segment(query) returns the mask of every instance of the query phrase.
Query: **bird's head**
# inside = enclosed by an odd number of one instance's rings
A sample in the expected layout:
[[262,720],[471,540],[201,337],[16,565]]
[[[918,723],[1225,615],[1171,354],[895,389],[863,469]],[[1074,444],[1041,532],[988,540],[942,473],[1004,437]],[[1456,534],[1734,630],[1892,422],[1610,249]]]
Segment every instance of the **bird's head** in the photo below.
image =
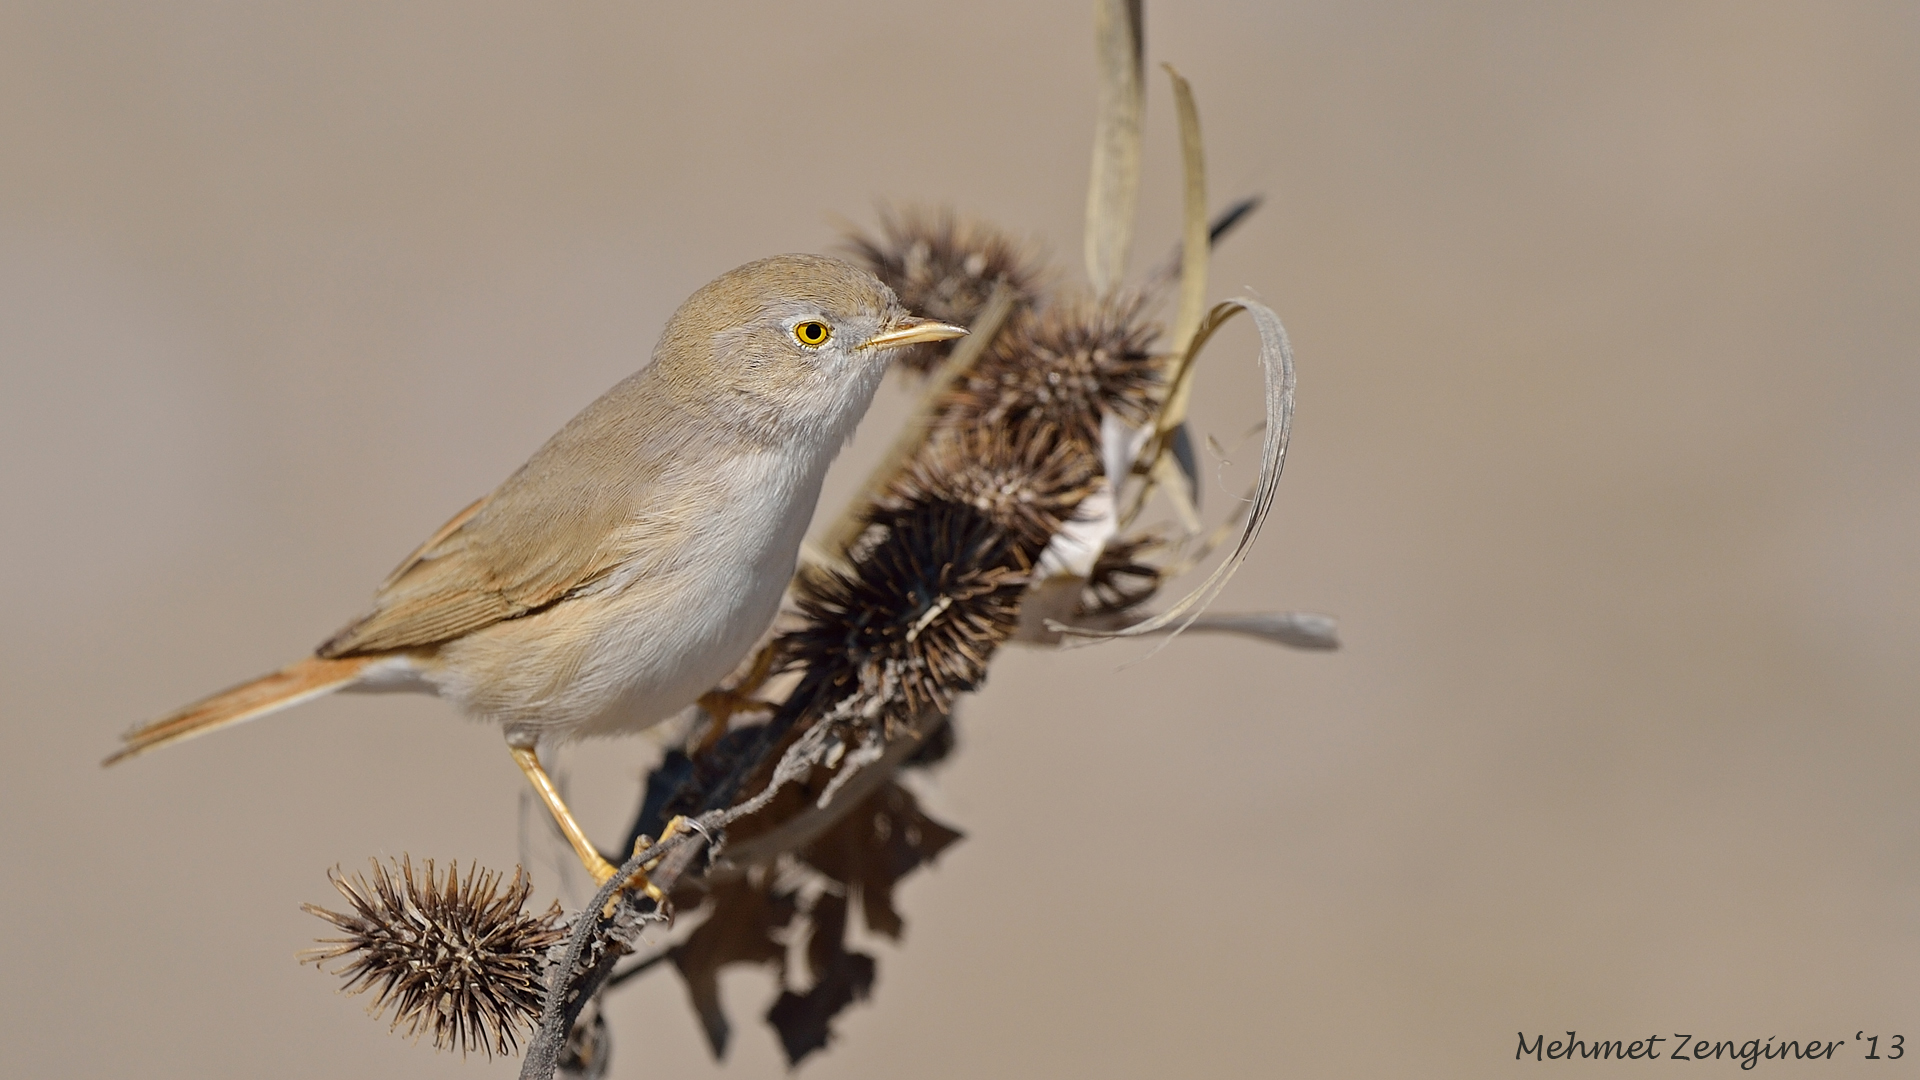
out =
[[779,441],[803,436],[844,442],[865,410],[893,352],[904,346],[962,336],[966,329],[909,315],[886,285],[862,269],[835,259],[810,255],[785,255],[750,263],[724,275],[695,292],[672,317],[654,356],[660,372],[685,399],[713,408],[713,415],[743,424],[756,436]]

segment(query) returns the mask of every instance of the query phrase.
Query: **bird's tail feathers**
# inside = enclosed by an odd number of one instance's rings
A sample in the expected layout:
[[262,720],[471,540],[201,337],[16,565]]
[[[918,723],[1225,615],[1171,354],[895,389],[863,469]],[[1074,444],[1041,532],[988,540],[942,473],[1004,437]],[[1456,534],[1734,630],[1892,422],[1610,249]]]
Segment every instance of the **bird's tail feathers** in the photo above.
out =
[[158,720],[142,725],[123,736],[124,746],[102,762],[105,766],[156,748],[272,713],[344,688],[358,680],[363,670],[378,657],[359,656],[340,658],[310,657],[273,673],[215,694]]

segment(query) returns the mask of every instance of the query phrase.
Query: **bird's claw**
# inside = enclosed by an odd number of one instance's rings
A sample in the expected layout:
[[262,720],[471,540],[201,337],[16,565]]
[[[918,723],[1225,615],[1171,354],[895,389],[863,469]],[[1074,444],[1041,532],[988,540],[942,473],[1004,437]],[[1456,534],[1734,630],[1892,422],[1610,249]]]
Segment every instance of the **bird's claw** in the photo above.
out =
[[[602,916],[610,918],[621,894],[633,891],[639,891],[653,901],[657,910],[667,911],[667,894],[649,879],[647,872],[658,865],[664,854],[652,859],[638,868],[619,885],[603,910]],[[633,855],[637,856],[690,825],[683,816],[675,816],[667,825],[658,841],[644,834],[637,837],[633,849]],[[596,872],[596,881],[603,886],[618,873],[618,868],[606,863],[604,876]]]

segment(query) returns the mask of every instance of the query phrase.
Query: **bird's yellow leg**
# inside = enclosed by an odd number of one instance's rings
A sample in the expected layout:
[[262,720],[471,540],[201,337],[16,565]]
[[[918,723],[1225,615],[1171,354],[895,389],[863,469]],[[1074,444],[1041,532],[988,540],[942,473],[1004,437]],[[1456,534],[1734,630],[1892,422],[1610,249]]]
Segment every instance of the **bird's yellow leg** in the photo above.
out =
[[606,860],[588,839],[583,829],[563,800],[552,780],[540,762],[535,748],[510,745],[509,749],[517,763],[554,818],[556,823],[597,885],[603,885],[616,874],[617,868]]
[[[510,746],[509,751],[547,807],[584,866],[597,885],[603,885],[617,874],[618,868],[605,859],[587,837],[584,830],[565,803],[549,775],[540,762],[535,748]],[[622,886],[622,890],[638,888],[658,905],[665,903],[665,894],[648,879],[646,872],[649,866],[636,871]],[[682,826],[684,818],[677,816],[668,823],[660,838],[664,841]],[[642,836],[637,839],[634,851],[638,853],[653,845],[651,838]]]

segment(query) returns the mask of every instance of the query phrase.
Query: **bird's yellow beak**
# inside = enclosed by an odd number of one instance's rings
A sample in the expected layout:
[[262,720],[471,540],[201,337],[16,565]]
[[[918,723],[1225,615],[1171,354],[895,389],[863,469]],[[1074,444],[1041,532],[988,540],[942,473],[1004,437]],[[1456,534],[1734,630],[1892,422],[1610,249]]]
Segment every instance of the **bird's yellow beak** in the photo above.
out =
[[968,331],[962,327],[924,319],[909,319],[872,337],[860,345],[861,349],[890,349],[914,344],[952,339],[966,335]]

